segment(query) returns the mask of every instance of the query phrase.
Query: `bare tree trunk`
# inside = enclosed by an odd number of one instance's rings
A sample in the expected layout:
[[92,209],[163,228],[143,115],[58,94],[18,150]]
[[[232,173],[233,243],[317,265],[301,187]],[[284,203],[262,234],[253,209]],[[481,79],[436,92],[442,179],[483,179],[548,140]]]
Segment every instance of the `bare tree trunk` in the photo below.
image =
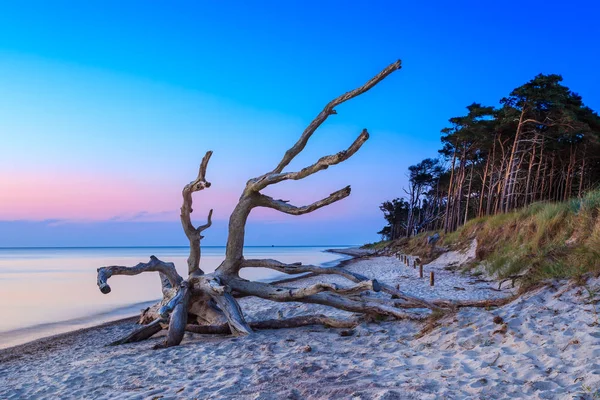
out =
[[456,202],[457,206],[454,211],[453,220],[453,231],[457,229],[460,226],[462,213],[462,204],[463,186],[466,179],[466,162],[465,145],[463,142],[463,151],[461,155],[459,170],[459,176],[457,188],[457,197]]
[[585,165],[586,159],[587,145],[585,145],[580,169],[580,176],[578,192],[578,197],[581,198],[583,194],[583,185],[585,173]]
[[532,171],[536,155],[537,142],[538,135],[536,131],[533,142],[532,147],[532,152],[530,156],[527,177],[525,187],[525,193],[524,206],[527,206],[529,204],[530,186]]
[[444,226],[444,232],[447,233],[450,229],[449,225],[450,217],[450,213],[451,207],[454,202],[452,201],[453,191],[454,175],[456,156],[456,144],[455,148],[452,161],[450,181],[449,185],[447,201],[446,208],[446,212]]
[[549,191],[548,198],[551,199],[553,198],[552,194],[552,190],[556,189],[554,185],[553,184],[554,179],[555,171],[554,167],[555,165],[556,154],[553,152],[552,156],[552,160],[550,170],[550,178],[548,188]]
[[[494,140],[492,151],[492,156],[490,176],[490,181],[488,187],[488,192],[486,206],[486,215],[490,215],[491,213],[491,208],[493,199],[494,177],[495,152],[496,148],[496,140]],[[498,138],[498,141],[500,141],[500,138]]]
[[523,123],[526,107],[524,106],[521,112],[519,121],[512,148],[511,153],[506,171],[504,187],[502,194],[501,200],[501,204],[504,205],[504,211],[508,212],[510,206],[510,202],[512,186],[513,177],[514,171],[513,172],[514,167],[515,155],[516,155]]
[[540,152],[539,161],[537,167],[536,175],[533,187],[534,188],[534,192],[532,195],[532,201],[534,201],[538,200],[540,192],[542,192],[542,191],[539,187],[539,183],[541,168],[541,166],[544,161],[544,146],[545,142],[543,138],[542,140],[541,148]]
[[467,223],[468,217],[469,205],[471,193],[472,184],[473,176],[473,171],[474,165],[472,162],[471,166],[469,183],[466,201],[464,220],[463,225]]
[[490,160],[489,155],[486,160],[486,163],[482,180],[482,187],[481,185],[479,204],[477,214],[478,218],[483,216],[483,207],[485,195],[485,191],[488,173],[489,163],[490,165]]

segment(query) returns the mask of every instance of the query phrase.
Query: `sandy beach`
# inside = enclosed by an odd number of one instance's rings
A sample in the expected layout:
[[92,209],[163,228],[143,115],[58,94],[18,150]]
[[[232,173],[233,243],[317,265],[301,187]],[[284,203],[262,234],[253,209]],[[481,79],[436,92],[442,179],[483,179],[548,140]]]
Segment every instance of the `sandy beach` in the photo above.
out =
[[[301,328],[258,331],[247,337],[235,337],[187,334],[181,346],[152,351],[160,336],[141,343],[110,347],[104,346],[134,329],[134,320],[130,319],[40,340],[0,351],[0,399],[221,399],[503,399],[507,398],[562,399],[597,398],[600,388],[600,334],[593,296],[583,287],[557,281],[527,294],[498,309],[468,308],[443,318],[436,329],[421,337],[422,323],[403,321],[363,323],[352,330],[313,326]],[[428,279],[418,277],[418,271],[391,257],[359,258],[345,263],[346,268],[400,287],[403,291],[429,299],[483,299],[510,296],[514,290],[510,285],[499,290],[496,282],[460,272],[460,265],[472,255],[472,249],[463,254],[450,252],[424,267],[436,274],[436,285],[431,287]],[[322,306],[294,303],[274,303],[255,298],[242,298],[240,303],[249,320],[287,317],[319,313],[341,317],[352,314]],[[345,285],[346,281],[336,276],[302,277],[286,286],[301,286],[324,280]],[[600,287],[600,279],[590,279],[586,285],[592,293]]]

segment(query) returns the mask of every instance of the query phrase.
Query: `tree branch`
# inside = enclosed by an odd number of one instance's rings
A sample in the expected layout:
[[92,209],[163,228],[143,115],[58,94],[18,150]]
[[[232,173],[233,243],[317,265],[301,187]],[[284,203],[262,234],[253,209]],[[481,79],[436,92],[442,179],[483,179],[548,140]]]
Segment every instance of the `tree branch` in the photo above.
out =
[[282,200],[276,200],[266,195],[260,194],[257,201],[258,206],[270,208],[280,211],[287,214],[298,215],[306,214],[326,206],[343,199],[349,196],[351,191],[350,185],[331,194],[327,197],[311,204],[310,205],[298,207],[290,204],[286,201]]
[[192,193],[203,190],[210,187],[212,183],[205,181],[205,176],[208,163],[212,155],[212,151],[208,151],[203,158],[200,165],[198,175],[196,179],[185,186],[182,191],[183,201],[181,209],[181,221],[185,232],[189,239],[190,238],[198,233],[191,221],[191,213],[193,212],[192,205],[193,204],[192,197]]
[[[318,315],[302,316],[293,317],[285,319],[275,319],[251,322],[249,324],[252,329],[259,330],[294,328],[299,327],[313,325],[323,325],[330,328],[354,328],[360,323],[360,319],[339,319],[328,317],[319,313]],[[185,331],[201,334],[230,334],[231,332],[228,324],[214,325],[194,325],[188,324]]]
[[[174,307],[171,315],[166,341],[165,339],[164,347],[169,347],[179,345],[183,338],[188,317],[188,310],[191,293],[188,282],[187,281],[183,281],[180,286],[179,290],[174,298],[178,299],[175,301],[170,301],[169,304],[173,303]],[[161,317],[163,316],[161,311]]]
[[322,170],[326,169],[330,166],[340,163],[346,160],[356,153],[360,148],[368,139],[369,135],[365,128],[348,149],[337,153],[333,155],[328,155],[321,158],[315,163],[296,172],[280,173],[269,173],[250,181],[252,190],[258,191],[270,185],[286,180],[299,180]]
[[[212,225],[212,221],[213,209],[210,209],[209,213],[207,217],[207,223],[203,225],[199,226],[198,226],[197,230],[198,234],[207,229]],[[200,238],[202,239],[203,237],[201,236]]]
[[391,305],[382,304],[364,299],[357,300],[347,298],[335,293],[319,293],[298,298],[291,293],[289,289],[277,287],[266,283],[246,281],[240,278],[234,278],[228,281],[228,285],[233,289],[241,293],[279,302],[285,302],[296,301],[306,303],[312,303],[326,305],[346,311],[378,315],[389,316],[399,319],[423,319],[422,316],[407,313],[396,308]]
[[150,323],[139,328],[135,330],[128,335],[109,344],[109,346],[122,345],[120,344],[132,343],[142,341],[148,339],[154,335],[162,330],[162,325],[168,321],[159,318]]
[[[312,273],[316,275],[327,274],[339,275],[353,282],[361,282],[370,280],[367,277],[340,267],[330,267],[326,268],[310,265],[302,265],[301,263],[285,264],[275,260],[265,259],[250,259],[242,261],[242,268],[246,268],[250,267],[257,268],[266,268],[293,275],[304,273]],[[433,310],[439,310],[441,306],[417,297],[411,296],[387,284],[379,283],[381,291],[391,295],[393,298],[405,301],[404,308],[427,308]],[[441,303],[448,308],[453,308],[445,303]]]
[[200,241],[203,237],[200,233],[212,225],[212,216],[213,210],[211,209],[208,215],[208,220],[206,224],[195,228],[192,223],[191,219],[192,207],[193,203],[192,194],[210,187],[211,183],[206,181],[205,177],[208,163],[212,155],[212,151],[208,151],[203,158],[200,165],[198,175],[196,179],[185,186],[182,191],[183,203],[181,207],[180,219],[185,233],[190,243],[190,254],[187,261],[188,265],[188,274],[197,273],[201,274],[205,273],[199,267],[201,254],[200,245]]
[[363,281],[353,286],[345,288],[332,283],[325,283],[321,282],[307,287],[295,288],[290,288],[275,286],[276,291],[285,291],[287,296],[292,300],[299,299],[314,295],[323,292],[331,292],[343,295],[347,295],[359,293],[369,290],[372,290],[376,292],[380,291],[381,288],[379,284],[376,280],[366,280],[368,281]]
[[231,331],[235,335],[247,335],[253,332],[245,319],[243,313],[238,303],[230,293],[231,289],[227,286],[222,285],[218,277],[207,275],[208,276],[193,277],[192,282],[194,288],[202,293],[209,295],[224,314],[226,318]]
[[107,282],[110,277],[114,275],[128,275],[130,276],[137,275],[144,272],[158,272],[161,274],[161,278],[163,290],[163,294],[171,288],[179,286],[183,279],[177,272],[173,263],[168,262],[164,262],[151,255],[149,263],[140,263],[133,267],[117,266],[110,266],[102,267],[97,269],[97,284],[101,292],[105,294],[110,293],[111,289]]
[[[401,62],[398,60],[387,67],[361,87],[346,93],[329,102],[318,116],[308,126],[294,146],[287,151],[281,161],[275,169],[259,177],[249,180],[239,200],[230,217],[225,259],[215,273],[225,276],[234,276],[238,273],[243,256],[243,250],[245,237],[245,224],[250,213],[260,200],[259,191],[266,186],[288,179],[301,179],[347,159],[355,153],[369,137],[368,133],[365,129],[348,149],[337,154],[323,157],[316,163],[297,172],[283,173],[284,168],[303,150],[308,140],[320,125],[326,120],[328,116],[335,113],[334,107],[367,91],[393,72],[401,68]],[[284,207],[279,203],[280,208]]]
[[245,320],[243,313],[238,303],[230,293],[224,293],[221,295],[213,295],[212,297],[223,312],[227,319],[229,327],[232,333],[237,336],[247,335],[252,333],[252,330]]
[[271,172],[275,174],[281,173],[286,166],[303,150],[311,136],[322,123],[332,114],[336,114],[335,107],[369,90],[393,72],[401,68],[401,62],[399,59],[384,69],[362,86],[354,90],[348,92],[336,98],[328,103],[325,107],[304,131],[299,139],[293,147],[286,151],[284,156],[276,168]]

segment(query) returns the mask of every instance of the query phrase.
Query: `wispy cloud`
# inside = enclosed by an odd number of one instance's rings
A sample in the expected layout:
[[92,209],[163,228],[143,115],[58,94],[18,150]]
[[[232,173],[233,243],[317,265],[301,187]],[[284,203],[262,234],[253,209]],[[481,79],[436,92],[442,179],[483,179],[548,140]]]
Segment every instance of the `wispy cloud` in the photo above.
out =
[[123,213],[119,214],[107,219],[107,221],[116,222],[132,222],[137,221],[141,222],[166,221],[176,221],[178,218],[178,212],[171,210],[167,211],[154,212],[146,211],[142,211],[131,213]]

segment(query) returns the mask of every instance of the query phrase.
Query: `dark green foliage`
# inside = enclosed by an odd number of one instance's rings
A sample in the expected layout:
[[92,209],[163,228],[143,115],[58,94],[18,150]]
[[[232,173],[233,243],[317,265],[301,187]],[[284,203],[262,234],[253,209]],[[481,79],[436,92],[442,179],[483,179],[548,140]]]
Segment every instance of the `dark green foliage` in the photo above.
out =
[[409,188],[405,190],[407,197],[382,204],[381,208],[388,224],[380,233],[387,239],[413,235],[425,229],[453,232],[473,218],[510,212],[540,201],[565,201],[571,198],[581,198],[600,186],[600,116],[585,105],[581,97],[562,84],[562,76],[540,74],[501,99],[499,109],[475,103],[468,106],[466,115],[449,119],[450,126],[442,129],[440,159],[427,159],[409,168]]

